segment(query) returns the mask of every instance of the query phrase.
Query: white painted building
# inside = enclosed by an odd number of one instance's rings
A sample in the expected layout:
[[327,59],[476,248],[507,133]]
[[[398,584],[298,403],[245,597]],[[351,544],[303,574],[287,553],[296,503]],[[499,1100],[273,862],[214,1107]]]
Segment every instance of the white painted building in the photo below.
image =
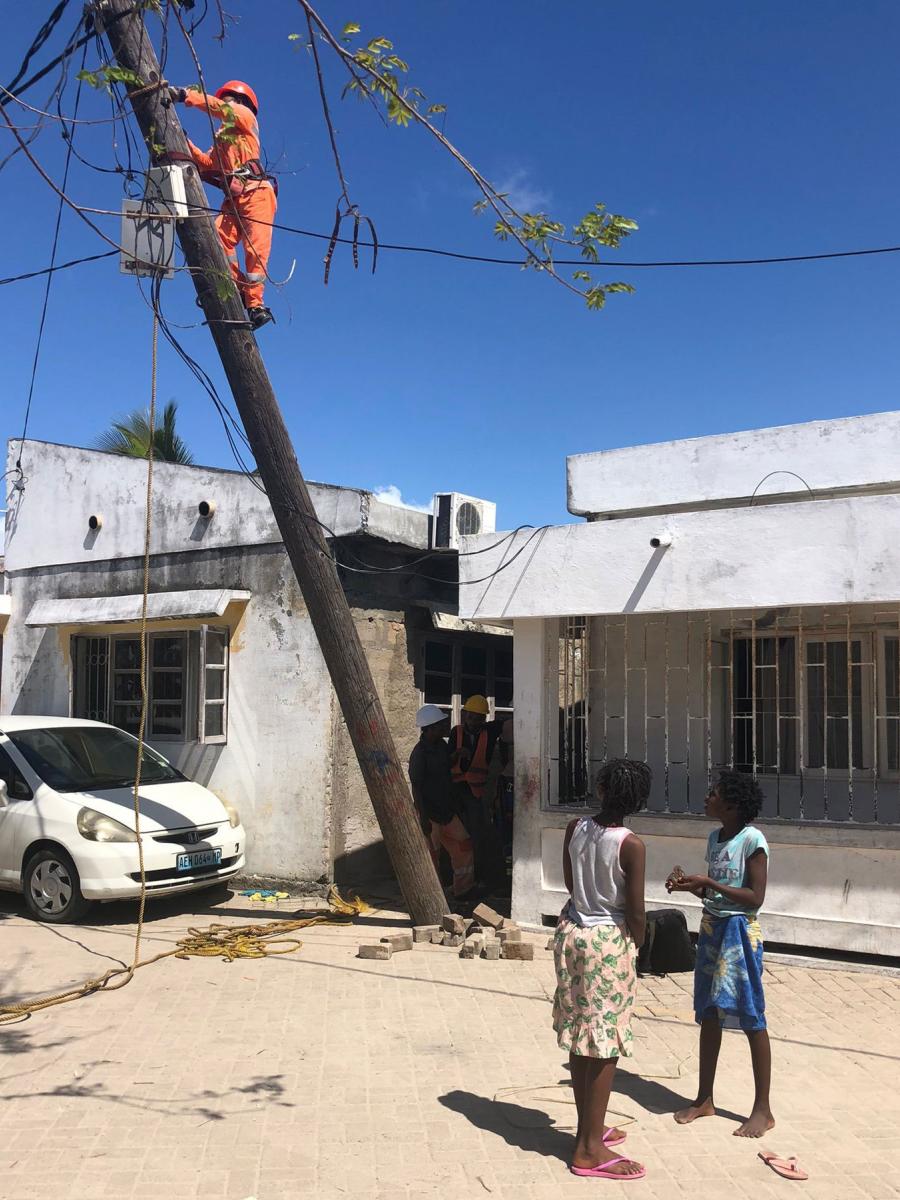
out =
[[[149,741],[188,776],[206,785],[238,807],[248,832],[248,871],[282,880],[363,882],[388,868],[381,838],[317,641],[266,497],[253,480],[240,472],[157,463],[154,470],[150,586]],[[14,468],[20,445],[10,446],[4,575],[0,574],[0,712],[80,716],[101,719],[135,731],[139,710],[139,641],[147,463],[95,451],[28,441],[21,448],[25,485]],[[416,736],[415,711],[426,696],[458,716],[462,690],[484,692],[497,711],[509,710],[512,697],[512,653],[509,632],[457,619],[456,550],[430,552],[431,516],[411,508],[383,502],[365,490],[310,484],[310,493],[334,554],[347,567],[339,572],[404,768]],[[462,516],[472,521],[471,500],[461,497]]]
[[[591,805],[590,790],[599,763],[616,754],[647,758],[655,772],[650,811],[632,822],[648,846],[648,899],[652,905],[683,905],[695,929],[699,901],[665,893],[663,882],[673,865],[700,871],[709,823],[702,815],[704,796],[721,765],[755,772],[767,798],[760,823],[773,849],[764,928],[770,941],[900,956],[900,440],[900,412],[578,455],[568,460],[568,507],[583,523],[467,539],[465,549],[485,550],[476,558],[460,558],[460,614],[471,619],[513,622],[515,650],[516,815],[513,914],[521,921],[537,923],[555,918],[565,898],[561,859],[563,830],[573,814]],[[487,583],[465,582],[495,572]]]

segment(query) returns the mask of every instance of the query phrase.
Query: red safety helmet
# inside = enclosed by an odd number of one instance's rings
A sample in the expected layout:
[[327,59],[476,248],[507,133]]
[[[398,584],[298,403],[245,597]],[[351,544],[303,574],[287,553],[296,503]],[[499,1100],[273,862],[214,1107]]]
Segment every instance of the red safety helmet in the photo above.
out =
[[220,87],[215,94],[217,98],[222,99],[229,93],[239,95],[245,97],[250,103],[253,109],[254,114],[258,113],[258,102],[256,94],[248,84],[238,80],[230,80]]

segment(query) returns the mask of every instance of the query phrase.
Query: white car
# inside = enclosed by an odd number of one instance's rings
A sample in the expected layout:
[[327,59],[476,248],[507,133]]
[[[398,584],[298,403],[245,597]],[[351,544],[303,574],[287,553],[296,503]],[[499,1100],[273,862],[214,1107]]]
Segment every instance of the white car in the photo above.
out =
[[[0,888],[23,893],[28,910],[41,921],[64,923],[81,919],[94,901],[137,898],[140,894],[138,846],[134,826],[133,794],[137,756],[137,739],[105,723],[69,718],[29,716],[0,716]],[[141,765],[140,822],[147,897],[200,889],[214,885],[238,873],[244,866],[245,833],[236,810],[199,784],[189,781],[154,750],[145,746]]]

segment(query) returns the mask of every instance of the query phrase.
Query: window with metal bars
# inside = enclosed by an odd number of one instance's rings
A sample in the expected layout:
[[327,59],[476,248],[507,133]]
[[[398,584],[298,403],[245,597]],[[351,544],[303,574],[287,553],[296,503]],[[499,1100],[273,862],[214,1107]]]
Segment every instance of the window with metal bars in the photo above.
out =
[[[205,625],[198,630],[148,633],[146,668],[148,699],[146,736],[158,740],[224,742],[227,737],[228,652],[229,630]],[[76,635],[72,639],[73,687],[72,714],[77,717],[107,722],[135,735],[139,729],[141,706],[140,638],[130,634],[103,636]]]
[[757,774],[766,800],[761,818],[808,822],[852,822],[900,826],[900,608],[858,605],[845,608],[810,607],[757,611],[626,614],[553,620],[546,627],[546,789],[541,792],[545,804],[578,807],[592,804],[591,785],[602,762],[620,756],[645,759],[655,772],[648,812],[702,814],[707,791],[723,767]]
[[454,723],[458,722],[462,705],[471,695],[483,695],[487,699],[493,716],[499,718],[511,715],[513,710],[513,659],[512,638],[498,638],[494,640],[427,637],[422,648],[421,697],[423,703],[434,703],[443,709]]
[[560,619],[556,651],[557,678],[555,690],[556,729],[551,728],[550,737],[555,740],[557,753],[553,759],[555,781],[554,798],[558,804],[582,804],[587,802],[591,788],[589,726],[590,706],[589,689],[590,669],[590,635],[588,618],[575,616]]
[[[732,739],[734,768],[758,774],[795,775],[799,769],[847,771],[851,764],[857,771],[871,767],[872,716],[863,679],[863,666],[871,657],[868,635],[853,636],[803,637],[802,667],[798,661],[796,636],[741,638],[733,639],[732,686]],[[798,758],[802,734],[803,759]],[[798,706],[798,695],[802,696],[802,712]]]

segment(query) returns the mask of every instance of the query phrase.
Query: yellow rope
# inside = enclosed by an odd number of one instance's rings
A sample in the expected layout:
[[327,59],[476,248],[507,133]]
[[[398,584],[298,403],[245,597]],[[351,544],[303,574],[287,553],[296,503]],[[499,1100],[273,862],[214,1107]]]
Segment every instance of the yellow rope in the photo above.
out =
[[86,981],[70,989],[44,997],[7,1005],[0,1005],[0,1026],[27,1019],[34,1013],[69,1002],[100,991],[116,990],[130,981],[136,970],[168,958],[218,957],[227,962],[243,959],[256,959],[294,952],[302,946],[300,939],[283,936],[301,929],[323,924],[336,925],[351,923],[354,917],[371,911],[368,905],[357,897],[344,899],[333,885],[327,896],[330,911],[288,920],[237,926],[213,924],[204,929],[189,928],[186,936],[178,941],[173,948],[125,967],[112,968],[103,975]]

